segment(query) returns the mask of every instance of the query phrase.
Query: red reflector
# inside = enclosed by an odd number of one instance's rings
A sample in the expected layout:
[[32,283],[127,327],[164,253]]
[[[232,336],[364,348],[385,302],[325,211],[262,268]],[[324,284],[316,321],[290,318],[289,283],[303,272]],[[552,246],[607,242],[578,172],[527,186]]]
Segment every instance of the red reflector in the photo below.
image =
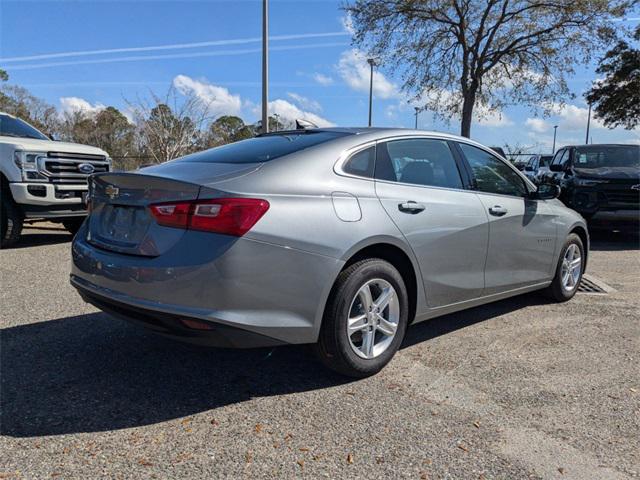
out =
[[165,226],[219,233],[237,236],[241,236],[251,229],[269,208],[269,204],[266,200],[247,198],[220,198],[208,200],[199,200],[188,202],[168,203],[151,205],[150,210],[158,224]]
[[188,328],[198,330],[212,330],[215,328],[208,323],[203,321],[192,319],[181,319],[181,323]]

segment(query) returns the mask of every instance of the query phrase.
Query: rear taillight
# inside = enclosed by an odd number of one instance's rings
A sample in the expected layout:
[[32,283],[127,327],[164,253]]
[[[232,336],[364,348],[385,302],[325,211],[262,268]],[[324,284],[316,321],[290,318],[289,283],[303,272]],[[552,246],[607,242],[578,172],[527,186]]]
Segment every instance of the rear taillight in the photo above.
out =
[[266,200],[247,198],[220,198],[208,200],[197,200],[189,202],[183,202],[156,204],[149,207],[157,223],[164,226],[219,233],[237,236],[241,236],[251,229],[269,208],[269,204]]

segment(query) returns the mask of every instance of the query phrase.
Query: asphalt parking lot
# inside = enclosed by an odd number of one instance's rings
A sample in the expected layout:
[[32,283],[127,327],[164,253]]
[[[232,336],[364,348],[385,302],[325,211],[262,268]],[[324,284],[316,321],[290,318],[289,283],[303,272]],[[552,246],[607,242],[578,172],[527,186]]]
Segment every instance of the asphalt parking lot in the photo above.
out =
[[0,478],[236,478],[240,477],[415,478],[503,478],[620,479],[640,477],[640,252],[637,239],[602,234],[595,237],[587,271],[616,290],[606,295],[579,294],[568,304],[551,304],[538,294],[526,295],[413,326],[395,360],[380,375],[361,381],[348,381],[321,368],[305,347],[240,351],[203,349],[159,338],[103,314],[85,304],[68,284],[70,236],[52,224],[39,229],[27,228],[19,248],[0,251],[0,357],[1,391]]

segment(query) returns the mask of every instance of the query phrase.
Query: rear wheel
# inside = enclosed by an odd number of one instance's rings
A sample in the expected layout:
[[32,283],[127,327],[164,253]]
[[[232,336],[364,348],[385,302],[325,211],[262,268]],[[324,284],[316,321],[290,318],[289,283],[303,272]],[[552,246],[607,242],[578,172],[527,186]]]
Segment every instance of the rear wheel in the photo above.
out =
[[353,264],[340,274],[332,291],[325,312],[316,351],[321,361],[330,368],[344,375],[361,378],[377,373],[391,360],[402,342],[408,321],[408,297],[406,287],[400,274],[392,265],[382,259],[366,259]]
[[581,280],[584,269],[585,252],[582,241],[578,235],[572,233],[567,238],[561,252],[557,267],[555,276],[552,283],[546,290],[546,294],[551,298],[559,302],[569,301],[576,293]]
[[65,229],[73,235],[75,235],[80,228],[85,218],[83,217],[72,217],[74,218],[64,219],[62,223]]
[[23,225],[23,216],[19,209],[8,194],[3,191],[0,198],[0,248],[10,247],[18,241],[20,237]]

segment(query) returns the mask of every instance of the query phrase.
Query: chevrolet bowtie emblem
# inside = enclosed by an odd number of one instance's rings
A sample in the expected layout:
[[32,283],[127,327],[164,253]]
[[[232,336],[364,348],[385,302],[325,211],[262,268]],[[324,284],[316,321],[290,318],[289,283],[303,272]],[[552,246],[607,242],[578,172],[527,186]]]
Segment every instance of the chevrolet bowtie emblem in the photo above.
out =
[[636,185],[631,186],[631,189],[636,190],[640,190],[640,184],[636,184]]
[[119,188],[112,185],[108,185],[105,189],[105,193],[112,199],[114,199],[118,196],[119,192]]

